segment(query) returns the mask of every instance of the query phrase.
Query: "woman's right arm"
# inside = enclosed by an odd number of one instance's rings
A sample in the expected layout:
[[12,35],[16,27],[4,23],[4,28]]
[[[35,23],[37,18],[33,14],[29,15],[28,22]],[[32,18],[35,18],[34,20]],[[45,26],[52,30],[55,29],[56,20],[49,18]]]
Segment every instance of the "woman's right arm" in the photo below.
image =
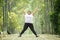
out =
[[22,12],[25,16],[25,8],[22,8]]

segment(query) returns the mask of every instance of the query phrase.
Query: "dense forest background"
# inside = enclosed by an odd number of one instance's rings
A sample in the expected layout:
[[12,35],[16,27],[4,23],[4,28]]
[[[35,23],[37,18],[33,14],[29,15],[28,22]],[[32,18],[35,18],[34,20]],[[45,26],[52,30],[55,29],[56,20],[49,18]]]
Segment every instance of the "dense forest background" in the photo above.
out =
[[[17,33],[21,32],[21,31],[23,28],[24,20],[24,16],[22,12],[22,11],[24,7],[26,12],[28,11],[26,10],[31,10],[33,12],[36,7],[40,8],[39,9],[39,10],[36,14],[35,12],[34,19],[35,19],[34,22],[34,27],[36,31],[38,34],[42,33],[42,34],[46,33],[51,34],[59,34],[60,36],[60,0],[0,0],[0,32],[4,32],[4,31],[11,34],[13,33]],[[27,34],[31,34],[31,32],[29,28],[25,33]]]

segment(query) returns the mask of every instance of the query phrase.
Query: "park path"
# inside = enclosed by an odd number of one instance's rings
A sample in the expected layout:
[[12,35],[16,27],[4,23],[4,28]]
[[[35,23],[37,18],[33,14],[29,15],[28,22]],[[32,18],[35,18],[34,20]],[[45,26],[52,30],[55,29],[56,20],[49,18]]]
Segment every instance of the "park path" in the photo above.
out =
[[12,35],[7,35],[7,36],[0,39],[1,40],[60,40],[60,39],[57,35],[45,34],[39,34],[39,37],[36,37],[32,34],[23,34],[22,37],[18,37],[18,34],[10,34]]

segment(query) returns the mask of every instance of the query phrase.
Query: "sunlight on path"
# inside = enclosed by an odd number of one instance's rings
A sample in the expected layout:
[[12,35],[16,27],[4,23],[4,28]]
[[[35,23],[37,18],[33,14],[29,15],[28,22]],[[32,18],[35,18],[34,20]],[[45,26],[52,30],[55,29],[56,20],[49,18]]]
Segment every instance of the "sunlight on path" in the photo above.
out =
[[60,37],[59,39],[56,35],[44,34],[39,34],[39,37],[36,38],[34,35],[30,34],[31,35],[25,34],[23,34],[22,37],[18,37],[18,34],[10,34],[12,35],[7,35],[7,36],[2,38],[2,40],[60,40]]

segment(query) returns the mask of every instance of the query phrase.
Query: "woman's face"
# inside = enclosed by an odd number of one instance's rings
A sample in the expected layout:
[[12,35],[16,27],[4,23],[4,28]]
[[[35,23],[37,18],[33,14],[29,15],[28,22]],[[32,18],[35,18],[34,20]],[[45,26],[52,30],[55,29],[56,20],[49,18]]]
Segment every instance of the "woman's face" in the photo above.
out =
[[29,16],[31,13],[31,11],[26,12],[28,13]]

